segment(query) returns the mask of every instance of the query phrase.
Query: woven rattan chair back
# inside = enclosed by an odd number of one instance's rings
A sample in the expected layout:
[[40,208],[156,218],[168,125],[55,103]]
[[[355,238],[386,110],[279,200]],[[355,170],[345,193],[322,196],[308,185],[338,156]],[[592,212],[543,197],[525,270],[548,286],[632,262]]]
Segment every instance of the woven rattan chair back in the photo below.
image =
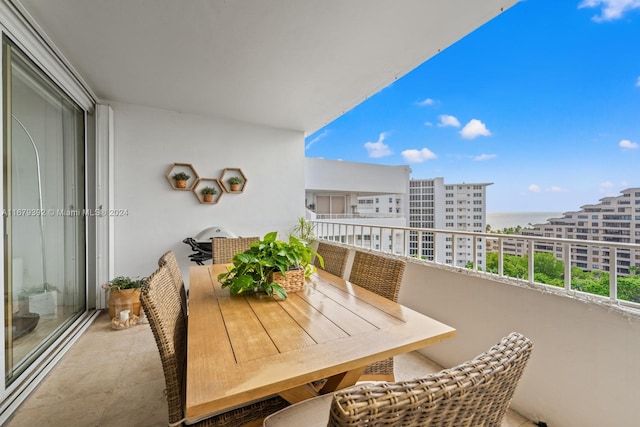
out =
[[[406,262],[402,260],[365,252],[357,251],[355,255],[349,278],[349,281],[359,286],[367,289],[395,302],[397,302]],[[377,380],[390,381],[395,380],[394,375],[393,358],[389,358],[373,363],[366,368],[360,380],[367,381]]]
[[532,342],[519,333],[511,333],[488,351],[461,365],[416,380],[392,383],[370,384],[348,388],[335,393],[331,406],[329,426],[383,425],[387,426],[472,427],[470,426],[500,427],[532,350]]
[[318,268],[322,268],[326,271],[336,276],[342,277],[343,276],[346,265],[348,253],[348,249],[343,247],[338,246],[322,242],[318,242],[317,253],[323,258],[324,268],[320,263],[317,257],[314,260],[314,265]]
[[164,264],[145,280],[141,290],[141,303],[145,311],[159,351],[165,379],[169,416],[169,423],[179,423],[183,418],[184,384],[186,361],[186,325],[182,311],[180,296],[175,286],[168,267]]
[[349,281],[359,286],[370,290],[395,302],[397,302],[401,282],[406,264],[405,261],[375,254],[357,251],[355,255],[352,268],[350,274]]
[[180,296],[181,308],[185,321],[187,321],[188,312],[187,299],[187,295],[181,271],[175,255],[172,251],[168,251],[161,256],[158,261],[158,266],[166,266],[174,284]]
[[[184,421],[185,384],[186,355],[187,351],[187,332],[186,323],[183,318],[180,303],[180,297],[174,285],[168,266],[162,265],[144,283],[141,290],[141,303],[147,315],[159,351],[165,378],[169,417],[169,423],[173,426],[180,426]],[[287,402],[279,396],[275,396],[218,414],[188,425],[224,427],[239,427],[249,423],[254,423],[287,406]]]
[[241,237],[237,238],[212,238],[212,260],[213,264],[230,263],[234,255],[239,252],[243,252],[250,248],[251,244],[259,240],[259,237]]

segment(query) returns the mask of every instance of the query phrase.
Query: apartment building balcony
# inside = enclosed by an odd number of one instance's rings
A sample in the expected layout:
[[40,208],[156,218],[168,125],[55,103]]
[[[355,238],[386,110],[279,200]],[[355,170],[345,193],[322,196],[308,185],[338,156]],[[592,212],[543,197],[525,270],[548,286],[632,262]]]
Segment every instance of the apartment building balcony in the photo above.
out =
[[[78,270],[91,281],[77,290],[88,318],[106,305],[100,285],[116,275],[149,275],[162,251],[172,249],[181,257],[184,275],[188,262],[182,238],[219,223],[239,234],[254,235],[277,229],[284,234],[303,212],[306,190],[327,198],[333,209],[340,198],[346,203],[341,212],[346,215],[358,194],[407,194],[406,166],[384,174],[367,172],[368,180],[341,179],[340,174],[327,174],[326,162],[304,159],[305,137],[509,7],[515,0],[386,3],[382,2],[188,2],[163,1],[159,4],[59,1],[10,0],[0,3],[3,36],[35,62],[31,70],[39,69],[80,107],[86,120],[86,179],[86,205],[126,209],[127,216],[98,218],[88,227],[92,234],[76,243],[90,266]],[[534,356],[512,406],[530,419],[554,426],[631,425],[640,377],[637,363],[639,328],[637,309],[616,300],[608,300],[427,261],[410,259],[399,301],[457,327],[459,337],[423,353],[442,366],[451,366],[474,355],[514,329],[527,335],[535,342]],[[159,360],[147,326],[115,332],[99,316],[84,335],[54,342],[28,373],[3,387],[3,417],[22,405],[8,425],[164,425],[167,417]],[[226,195],[216,206],[203,205],[188,192],[174,191],[165,180],[167,166],[187,161],[206,179],[215,179],[223,169],[241,166],[248,178],[247,192]],[[367,218],[384,242],[378,248],[406,256],[402,216]],[[349,179],[365,167],[335,161]],[[308,182],[311,163],[317,163],[323,188]],[[336,229],[363,219],[356,217],[328,218]],[[395,198],[392,204],[407,213],[408,200]],[[352,252],[362,247],[345,233]],[[384,28],[361,38],[362,28]],[[410,375],[428,371],[421,363]],[[25,403],[15,398],[33,392]],[[5,357],[5,378],[11,368]],[[518,417],[511,426],[528,422]]]
[[[534,341],[534,351],[511,405],[513,412],[502,426],[530,426],[543,422],[550,426],[594,426],[613,425],[623,427],[636,425],[635,405],[640,375],[637,357],[640,352],[640,304],[541,284],[528,279],[518,280],[495,274],[417,259],[402,254],[407,263],[398,302],[457,328],[456,338],[396,359],[398,378],[410,378],[457,364],[472,357],[510,331],[519,331]],[[32,425],[34,421],[54,425],[161,425],[167,416],[162,393],[164,386],[159,358],[147,324],[123,331],[111,330],[104,313],[94,323],[42,384],[22,406],[7,426],[14,427]],[[331,228],[342,224],[318,222],[318,235],[328,239]],[[358,245],[344,245],[350,252],[345,278],[356,250],[372,250]],[[437,233],[460,234],[473,239],[485,238],[485,234],[441,230]],[[87,358],[95,358],[103,369],[98,371],[82,367]],[[413,230],[393,227],[388,234],[398,236]],[[556,242],[563,245],[581,244],[564,239]],[[423,234],[435,232],[427,229],[418,231]],[[627,249],[640,250],[640,244]],[[618,252],[613,246],[610,253]]]

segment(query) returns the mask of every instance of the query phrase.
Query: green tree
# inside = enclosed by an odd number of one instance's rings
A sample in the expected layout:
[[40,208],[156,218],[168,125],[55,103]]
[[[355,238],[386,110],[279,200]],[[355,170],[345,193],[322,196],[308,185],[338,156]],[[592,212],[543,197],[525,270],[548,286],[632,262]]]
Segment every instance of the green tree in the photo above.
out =
[[[609,286],[610,276],[609,272],[597,271],[588,272],[576,267],[571,267],[571,287],[575,290],[602,296],[609,296]],[[534,253],[534,281],[540,283],[561,287],[564,287],[564,263],[556,258],[550,253]],[[618,299],[640,303],[640,274],[631,275],[617,278]],[[524,279],[528,278],[528,258],[504,254],[504,276]],[[486,272],[498,274],[498,253],[491,252],[486,254]],[[469,263],[466,268],[473,268],[473,263]],[[636,272],[637,268],[630,268],[631,272]]]
[[540,273],[545,275],[551,279],[561,279],[564,274],[564,263],[556,258],[552,253],[534,253],[534,269],[536,273]]
[[619,277],[617,283],[618,289],[618,298],[624,300],[636,302],[640,302],[640,276],[636,275],[631,275],[633,276]]

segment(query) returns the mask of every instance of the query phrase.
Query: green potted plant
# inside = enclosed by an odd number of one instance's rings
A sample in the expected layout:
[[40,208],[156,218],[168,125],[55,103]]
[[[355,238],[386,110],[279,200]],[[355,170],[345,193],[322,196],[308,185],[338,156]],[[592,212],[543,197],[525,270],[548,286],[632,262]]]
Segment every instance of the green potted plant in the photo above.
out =
[[177,189],[178,188],[186,188],[187,186],[187,181],[191,178],[189,177],[191,176],[184,172],[178,172],[173,175],[173,179],[175,180]]
[[292,229],[290,234],[299,239],[309,244],[315,242],[316,238],[314,232],[314,225],[310,223],[303,217],[299,217],[298,222]]
[[203,194],[203,200],[208,203],[214,202],[213,201],[213,197],[216,193],[217,195],[217,190],[215,188],[207,186],[208,187],[204,187],[201,191],[202,196]]
[[173,175],[173,178],[176,182],[176,187],[179,188],[186,188],[187,186],[187,182],[190,177],[189,175],[184,172],[178,172]]
[[140,289],[143,283],[144,279],[127,277],[128,276],[118,276],[107,283],[102,285],[102,288],[109,291],[109,297],[108,304],[110,317],[113,318],[116,316],[116,302],[120,299],[130,300],[132,303],[132,314],[139,316],[140,312]]
[[[289,236],[289,241],[285,242],[277,239],[277,232],[270,232],[261,240],[252,244],[248,250],[235,254],[232,260],[233,266],[225,273],[220,274],[218,278],[223,288],[229,287],[231,294],[235,295],[245,292],[264,291],[270,296],[276,295],[283,299],[287,298],[287,291],[296,291],[301,290],[304,283],[304,278],[316,270],[311,261],[314,254],[323,262],[322,258],[307,244],[293,236]],[[289,274],[298,276],[290,279]]]
[[241,177],[237,176],[232,176],[234,177],[230,177],[227,181],[230,185],[231,189],[231,191],[240,191],[240,188],[244,181]]

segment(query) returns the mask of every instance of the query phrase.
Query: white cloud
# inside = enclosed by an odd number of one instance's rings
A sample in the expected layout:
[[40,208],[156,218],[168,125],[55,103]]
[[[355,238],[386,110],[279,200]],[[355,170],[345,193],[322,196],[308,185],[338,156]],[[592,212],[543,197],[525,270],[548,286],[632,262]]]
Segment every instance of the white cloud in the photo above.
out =
[[413,149],[404,150],[401,154],[405,161],[409,163],[421,163],[425,161],[425,160],[429,160],[437,158],[437,155],[427,148],[422,148],[421,150]]
[[600,15],[594,15],[592,18],[593,21],[598,22],[610,21],[622,18],[625,13],[635,9],[640,8],[640,0],[584,0],[579,4],[578,8],[596,8],[601,7]]
[[368,153],[369,157],[374,158],[378,158],[387,156],[392,154],[392,152],[389,147],[389,146],[383,143],[384,139],[388,136],[388,133],[384,132],[379,135],[379,140],[376,142],[366,142],[364,145]]
[[537,193],[542,192],[546,192],[559,193],[566,192],[567,190],[558,186],[552,186],[549,188],[544,189],[539,186],[539,185],[535,184],[531,184],[528,188],[531,192]]
[[605,181],[600,184],[599,193],[603,194],[605,196],[612,196],[616,195],[615,184],[609,181]]
[[638,87],[640,87],[640,75],[637,79],[635,86]]
[[433,123],[428,121],[424,123],[425,126],[432,127],[433,125]]
[[496,154],[482,154],[473,158],[473,161],[486,161],[492,159],[496,157]]
[[473,139],[479,136],[490,136],[491,132],[487,128],[484,123],[477,119],[473,119],[468,122],[460,132],[462,138],[467,139]]
[[430,98],[427,98],[422,101],[417,102],[417,105],[422,106],[429,106],[434,104],[435,102],[436,101]]
[[614,186],[614,184],[613,183],[609,181],[605,181],[600,184],[600,187],[599,192],[605,194],[612,194]]
[[639,146],[639,144],[626,139],[619,141],[619,147],[625,150],[637,149]]
[[305,149],[308,149],[314,144],[326,136],[331,132],[329,131],[331,130],[327,129],[320,134],[312,140],[308,142],[306,146],[305,145]]
[[445,127],[449,126],[456,127],[460,127],[460,123],[456,117],[449,115],[441,115],[440,114],[439,119],[440,120],[438,126],[441,127]]

